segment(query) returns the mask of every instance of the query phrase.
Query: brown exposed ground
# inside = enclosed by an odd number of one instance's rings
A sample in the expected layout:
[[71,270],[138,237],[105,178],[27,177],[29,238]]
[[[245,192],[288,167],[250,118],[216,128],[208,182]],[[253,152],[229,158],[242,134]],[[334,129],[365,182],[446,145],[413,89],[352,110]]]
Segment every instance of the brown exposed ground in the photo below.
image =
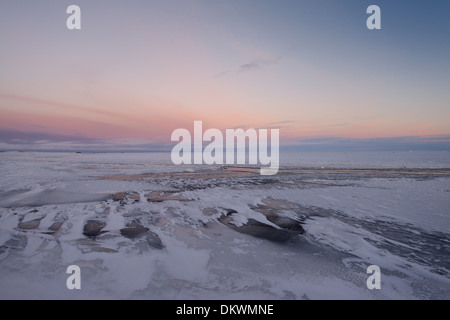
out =
[[[164,179],[212,179],[259,176],[259,168],[253,167],[230,167],[225,166],[220,169],[208,171],[190,172],[157,173],[135,174],[122,174],[99,176],[97,178],[112,180],[141,180]],[[375,176],[382,175],[407,175],[450,176],[450,168],[436,169],[393,168],[369,169],[357,169],[323,168],[298,168],[294,169],[280,169],[277,174],[310,174],[314,173],[319,174],[342,174],[365,175]]]
[[105,179],[110,180],[140,180],[163,179],[185,179],[189,178],[196,179],[211,179],[233,177],[245,177],[258,176],[260,172],[254,171],[239,171],[221,170],[216,171],[196,172],[185,172],[163,173],[157,173],[135,174],[121,174],[113,175],[97,176],[97,178]]

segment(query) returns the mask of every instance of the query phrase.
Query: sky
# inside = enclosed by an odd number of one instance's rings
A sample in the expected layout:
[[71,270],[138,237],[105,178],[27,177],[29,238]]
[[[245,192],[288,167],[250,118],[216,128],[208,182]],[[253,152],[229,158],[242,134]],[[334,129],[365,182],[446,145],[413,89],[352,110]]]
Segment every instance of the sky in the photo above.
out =
[[[109,0],[1,0],[0,8],[0,150],[127,150],[150,151],[168,150],[175,144],[169,139],[176,128],[192,130],[194,121],[201,120],[204,128],[263,128],[280,130],[280,146],[292,150],[412,150],[450,150],[450,0],[415,1],[357,0]],[[81,8],[81,30],[68,30],[66,8],[74,3]],[[368,30],[366,8],[373,3],[381,8],[381,30]]]

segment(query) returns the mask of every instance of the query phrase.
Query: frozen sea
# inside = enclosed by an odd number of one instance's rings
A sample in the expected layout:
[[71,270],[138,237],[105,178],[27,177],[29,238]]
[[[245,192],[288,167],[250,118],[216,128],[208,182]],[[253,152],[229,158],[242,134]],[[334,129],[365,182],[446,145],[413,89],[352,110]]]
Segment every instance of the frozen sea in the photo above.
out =
[[[167,153],[67,153],[1,152],[0,160],[0,299],[450,299],[450,152],[324,152],[286,153],[280,155],[281,170],[276,176],[263,176],[225,169],[220,166],[192,165],[174,166]],[[66,268],[75,264],[81,269],[81,290],[68,290]],[[378,265],[381,271],[381,289],[369,290],[366,284],[369,265]]]

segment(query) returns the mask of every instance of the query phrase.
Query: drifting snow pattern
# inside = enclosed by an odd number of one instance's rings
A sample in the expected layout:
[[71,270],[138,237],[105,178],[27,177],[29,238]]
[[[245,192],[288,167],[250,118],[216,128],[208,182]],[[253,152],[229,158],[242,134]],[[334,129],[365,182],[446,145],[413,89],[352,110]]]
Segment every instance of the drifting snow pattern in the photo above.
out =
[[[213,299],[321,299],[325,298],[364,299],[450,299],[450,169],[450,153],[401,153],[291,154],[282,158],[280,173],[272,177],[260,176],[257,170],[245,168],[221,168],[217,166],[173,166],[169,154],[93,154],[0,152],[0,298],[40,298]],[[66,286],[68,265],[78,265],[81,270],[81,290],[69,290]],[[381,268],[381,290],[368,290],[366,268],[374,264]]]

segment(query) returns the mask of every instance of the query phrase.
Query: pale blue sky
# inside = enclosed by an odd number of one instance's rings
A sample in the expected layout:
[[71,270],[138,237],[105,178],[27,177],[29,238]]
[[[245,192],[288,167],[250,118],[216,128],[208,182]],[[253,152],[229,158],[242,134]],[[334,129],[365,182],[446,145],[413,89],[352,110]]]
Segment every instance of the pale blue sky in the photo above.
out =
[[[49,0],[27,1],[1,0],[0,11],[0,127],[11,138],[11,132],[52,134],[58,136],[114,141],[133,139],[162,144],[167,142],[172,131],[180,127],[190,128],[194,120],[203,120],[207,126],[221,129],[238,126],[251,127],[266,127],[275,122],[284,124],[280,130],[284,145],[295,145],[306,139],[375,139],[428,136],[446,137],[450,135],[450,2],[445,0],[420,1],[310,0],[165,0],[115,1],[95,0],[63,1]],[[64,12],[69,4],[78,4],[82,11],[82,31],[68,31],[65,25],[68,15]],[[371,31],[366,28],[366,8],[373,3],[382,9],[382,30]],[[6,149],[13,143],[0,135],[1,147]]]

